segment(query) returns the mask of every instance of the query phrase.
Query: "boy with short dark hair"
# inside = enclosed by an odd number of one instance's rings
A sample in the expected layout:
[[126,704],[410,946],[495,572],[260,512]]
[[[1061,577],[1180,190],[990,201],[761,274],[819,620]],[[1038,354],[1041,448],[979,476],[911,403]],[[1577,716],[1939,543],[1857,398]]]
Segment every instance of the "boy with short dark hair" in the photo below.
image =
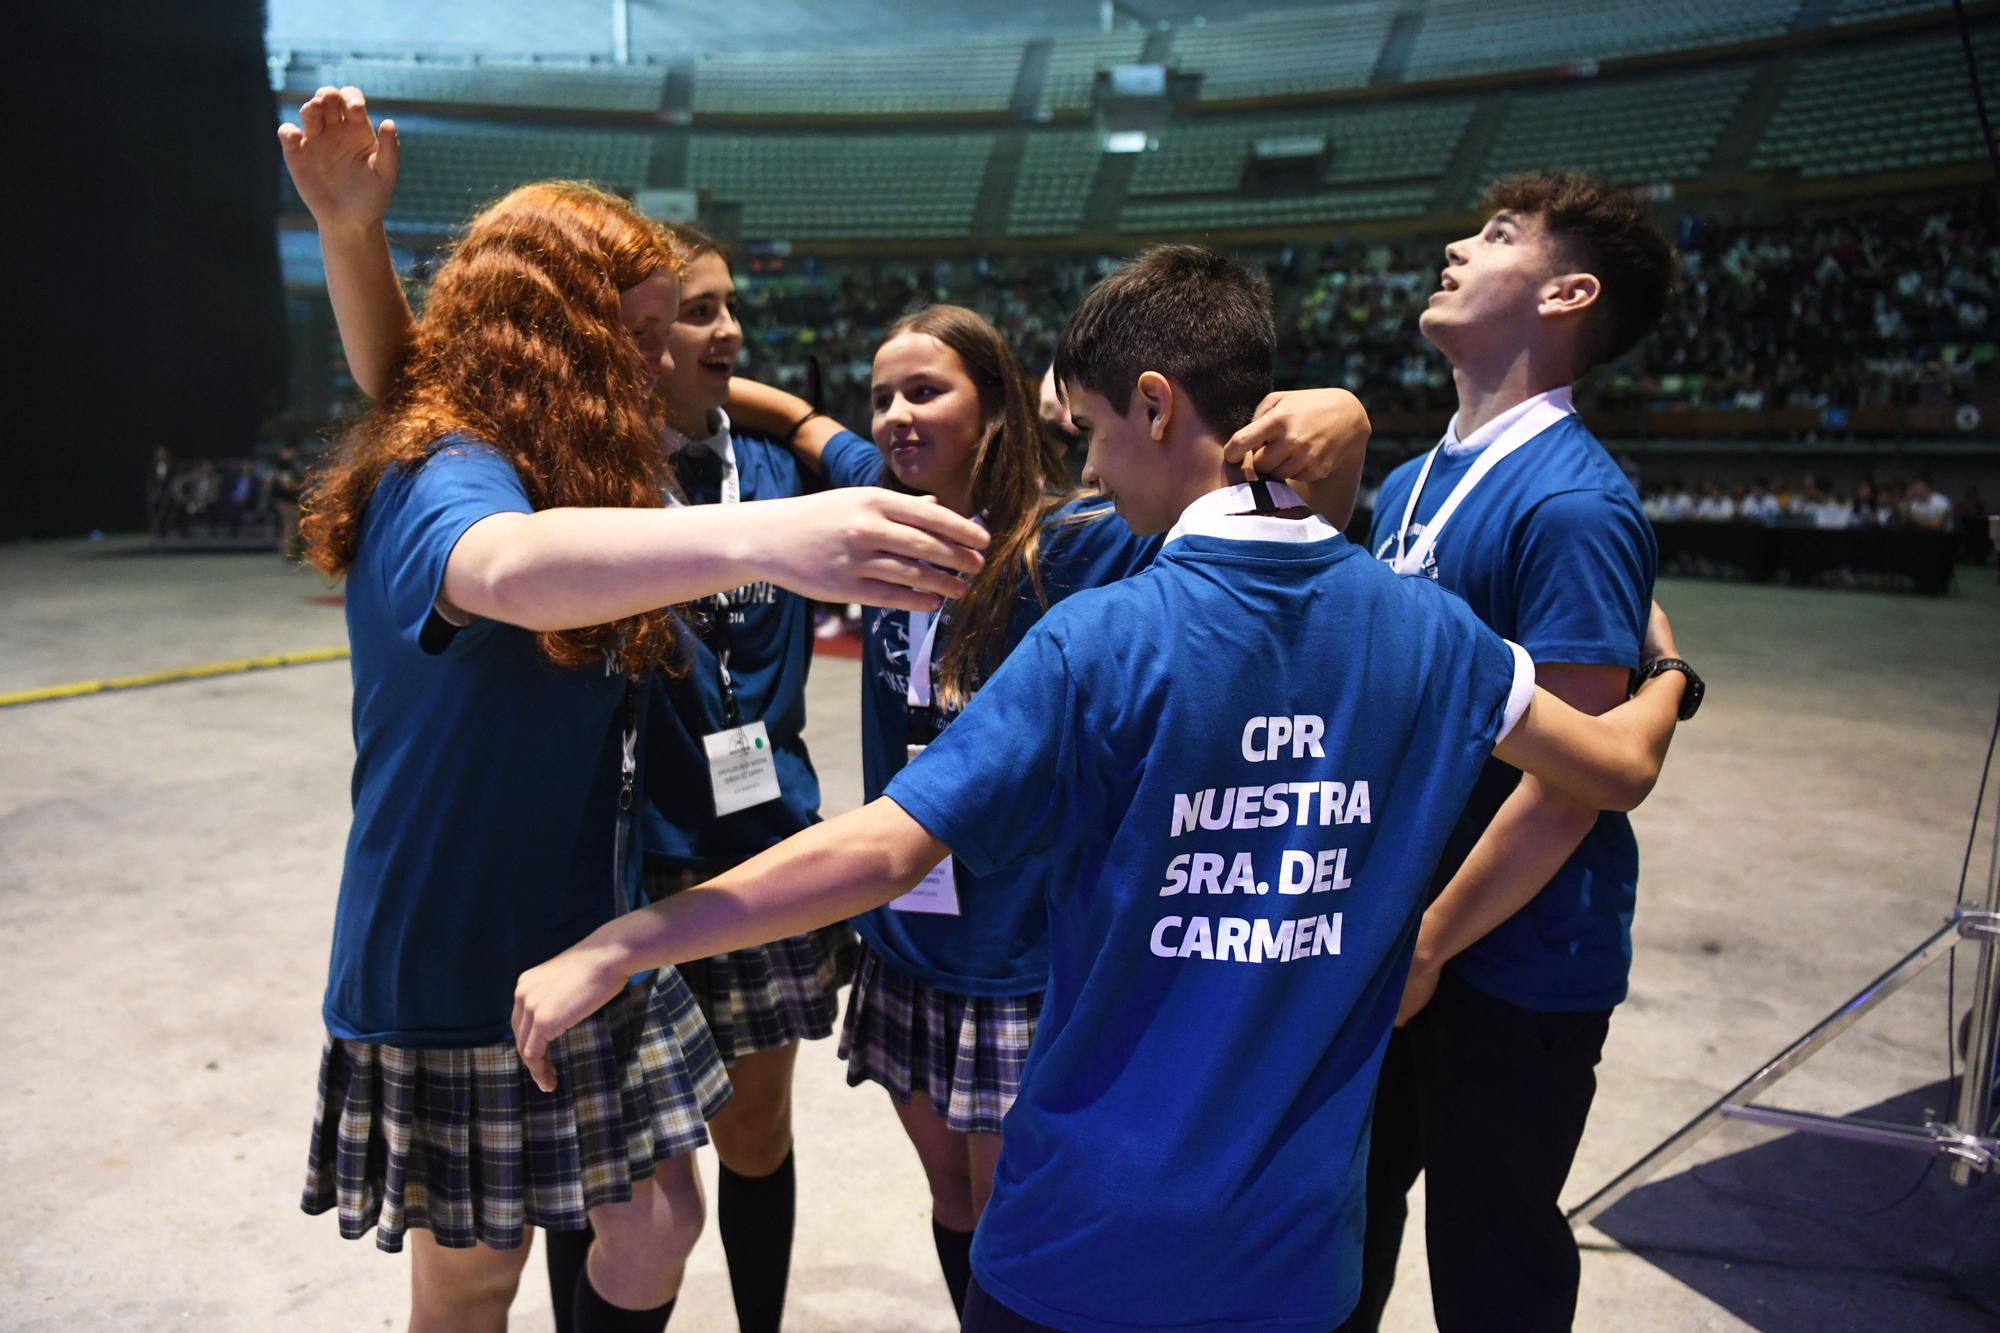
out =
[[[1568,1330],[1575,1314],[1578,1251],[1557,1202],[1581,1137],[1610,1011],[1625,995],[1638,856],[1628,820],[1506,766],[1490,763],[1465,806],[1435,876],[1396,1033],[1383,1063],[1370,1155],[1365,1286],[1354,1328],[1375,1328],[1393,1279],[1409,1187],[1423,1171],[1433,1307],[1440,1330]],[[1439,447],[1391,473],[1374,508],[1374,554],[1400,572],[1420,573],[1463,597],[1485,624],[1532,655],[1539,685],[1585,713],[1602,713],[1625,700],[1632,668],[1639,666],[1658,557],[1652,529],[1627,478],[1573,411],[1570,384],[1591,368],[1624,354],[1657,323],[1673,285],[1674,251],[1631,195],[1581,173],[1549,172],[1508,178],[1487,191],[1481,230],[1448,246],[1440,284],[1420,318],[1421,331],[1452,361],[1459,408]]]
[[523,1057],[545,1088],[557,1080],[547,1044],[646,963],[703,955],[862,911],[905,891],[948,854],[984,875],[1023,858],[1055,858],[1073,871],[1050,879],[1050,987],[975,1244],[966,1330],[1326,1330],[1350,1312],[1359,1283],[1363,1150],[1375,1071],[1402,983],[1423,883],[1488,752],[1496,752],[1591,801],[1626,807],[1642,799],[1664,754],[1682,685],[1652,684],[1612,718],[1588,719],[1534,689],[1527,659],[1427,581],[1394,577],[1275,483],[1242,484],[1223,447],[1268,390],[1273,337],[1267,293],[1238,263],[1191,246],[1151,250],[1087,294],[1056,355],[1069,412],[1090,440],[1088,470],[1136,533],[1168,532],[1150,569],[1054,606],[948,728],[870,804],[806,832],[704,886],[629,916],[520,980],[515,1023]]

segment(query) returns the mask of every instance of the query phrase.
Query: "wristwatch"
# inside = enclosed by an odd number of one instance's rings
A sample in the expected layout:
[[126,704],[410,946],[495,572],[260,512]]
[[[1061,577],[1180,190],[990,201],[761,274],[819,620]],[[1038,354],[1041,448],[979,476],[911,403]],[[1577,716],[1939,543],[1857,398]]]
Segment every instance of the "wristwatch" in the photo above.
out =
[[1687,682],[1678,711],[1678,719],[1685,722],[1694,716],[1702,703],[1705,693],[1705,683],[1688,662],[1676,657],[1662,657],[1645,664],[1631,674],[1629,694],[1635,695],[1643,682],[1667,671],[1680,671],[1686,676]]

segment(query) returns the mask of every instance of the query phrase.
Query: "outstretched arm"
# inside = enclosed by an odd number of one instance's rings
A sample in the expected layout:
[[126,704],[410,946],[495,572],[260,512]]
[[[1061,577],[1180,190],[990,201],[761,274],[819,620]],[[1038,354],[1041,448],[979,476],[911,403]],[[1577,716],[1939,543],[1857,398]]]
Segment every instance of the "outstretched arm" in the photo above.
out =
[[823,474],[822,457],[826,443],[845,429],[840,423],[816,411],[806,399],[772,385],[738,376],[732,378],[727,406],[732,422],[750,432],[787,444],[797,457],[817,474]]
[[1339,528],[1348,525],[1359,488],[1363,460],[1372,429],[1366,410],[1355,395],[1339,387],[1277,392],[1264,397],[1250,422],[1225,444],[1224,462],[1253,468],[1259,475],[1288,483],[1317,515]]
[[557,1077],[547,1049],[553,1040],[614,997],[632,974],[795,935],[875,908],[908,891],[950,851],[892,800],[885,797],[804,831],[702,885],[612,921],[555,958],[520,975],[512,1022],[521,1056],[541,1089],[554,1090]]
[[927,497],[905,496],[871,487],[736,505],[652,509],[574,508],[492,514],[467,527],[447,558],[438,610],[457,624],[478,616],[542,632],[601,624],[760,580],[816,599],[928,611],[962,590],[961,576],[977,572],[987,538],[982,529]]
[[415,322],[393,267],[383,224],[399,170],[400,142],[393,120],[383,120],[379,133],[371,124],[360,89],[323,87],[300,108],[300,125],[281,124],[278,131],[287,169],[319,229],[329,296],[352,376],[364,393],[379,398],[394,380],[406,356]]

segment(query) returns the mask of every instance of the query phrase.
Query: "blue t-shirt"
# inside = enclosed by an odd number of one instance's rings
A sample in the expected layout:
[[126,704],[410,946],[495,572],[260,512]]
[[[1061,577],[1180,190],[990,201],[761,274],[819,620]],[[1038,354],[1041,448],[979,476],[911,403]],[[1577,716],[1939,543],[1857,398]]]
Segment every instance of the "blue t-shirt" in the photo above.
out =
[[[1634,667],[1638,662],[1657,569],[1657,546],[1650,523],[1625,475],[1578,418],[1570,414],[1496,465],[1447,521],[1423,573],[1466,600],[1484,623],[1527,650],[1537,662]],[[1553,1012],[1609,1009],[1626,997],[1638,863],[1637,846],[1626,814],[1606,811],[1558,873],[1531,903],[1448,964],[1459,976],[1489,994],[1530,1009]],[[1519,780],[1518,771],[1495,761],[1482,777],[1440,862],[1434,893],[1449,880]],[[1397,530],[1422,463],[1421,456],[1396,469],[1383,485],[1374,512],[1373,549],[1385,561],[1395,555]],[[1475,452],[1440,455],[1422,492],[1408,542],[1415,539],[1479,454]]]
[[[687,670],[677,675],[656,676],[654,707],[648,719],[645,770],[650,775],[644,817],[647,861],[711,872],[733,865],[814,823],[820,802],[819,783],[802,738],[812,623],[809,601],[769,583],[755,583],[697,604],[710,619],[728,615],[727,631],[699,636],[683,624],[680,635]],[[780,798],[718,818],[703,737],[726,726],[726,711],[717,648],[728,645],[729,676],[741,722],[764,721],[769,732],[781,794]],[[763,439],[738,435],[732,441],[742,501],[793,497],[807,489],[791,451]],[[716,503],[720,497],[720,472],[713,462],[697,456],[684,461],[678,472],[689,503]]]
[[529,631],[484,619],[452,633],[433,615],[448,557],[467,528],[491,514],[533,512],[512,466],[485,444],[456,435],[441,442],[421,468],[385,472],[364,512],[357,553],[346,579],[346,616],[352,657],[354,738],[353,815],[336,913],[324,1021],[335,1037],[407,1047],[461,1047],[509,1040],[515,979],[611,919],[636,867],[636,857],[614,877],[621,732],[627,709],[625,678],[604,668],[562,669],[547,661]]
[[[1047,982],[1048,948],[1043,879],[1063,872],[1054,865],[1022,866],[988,881],[965,865],[953,866],[960,908],[957,916],[879,908],[854,919],[857,931],[888,966],[938,989],[964,995],[1003,996],[1039,993]],[[1138,538],[1104,501],[1073,501],[1053,511],[1042,530],[1038,563],[1043,593],[1051,607],[1075,592],[1116,581],[1148,565],[1160,547],[1158,538]],[[877,610],[868,613],[863,654],[862,705],[863,786],[866,799],[875,799],[907,762],[909,735],[908,687],[912,651],[908,612]],[[829,443],[824,455],[827,478],[839,485],[875,484],[881,472],[880,454],[873,445],[848,433]],[[1044,607],[1025,585],[1008,626],[1006,648],[1010,653],[1044,614]],[[935,647],[933,662],[942,659],[943,642]]]
[[1149,571],[1054,608],[930,749],[891,783],[887,793],[993,889],[1009,867],[1060,867],[1026,878],[1046,889],[1053,957],[1045,1001],[972,1255],[979,1281],[1008,1308],[1071,1330],[1327,1330],[1346,1318],[1358,1295],[1367,1137],[1376,1075],[1408,966],[1424,888],[1448,832],[1491,748],[1517,688],[1524,708],[1531,669],[1458,600],[1386,570],[1328,528],[1324,540],[1291,542],[1187,536],[1169,542]]

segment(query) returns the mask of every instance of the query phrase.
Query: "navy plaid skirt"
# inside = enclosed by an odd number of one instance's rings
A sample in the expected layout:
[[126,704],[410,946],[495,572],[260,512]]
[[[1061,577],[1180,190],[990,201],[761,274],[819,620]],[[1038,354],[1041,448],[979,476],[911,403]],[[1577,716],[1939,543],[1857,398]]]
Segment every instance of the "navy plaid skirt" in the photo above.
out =
[[[723,1063],[732,1067],[740,1057],[832,1035],[838,1012],[838,989],[853,977],[859,942],[850,926],[841,923],[805,934],[680,965],[680,970],[701,1012]],[[686,870],[647,868],[641,884],[649,900],[658,901],[711,877]]]
[[558,1074],[558,1091],[545,1095],[535,1085],[512,1042],[457,1049],[409,1049],[327,1038],[302,1206],[311,1215],[337,1208],[341,1235],[356,1240],[375,1227],[377,1247],[395,1253],[410,1227],[426,1227],[442,1247],[512,1249],[523,1243],[525,1227],[580,1231],[590,1208],[631,1199],[634,1183],[651,1177],[658,1161],[691,1152],[709,1140],[705,1125],[731,1097],[729,1081],[685,983],[668,967],[649,985],[633,986],[555,1041],[549,1049]]
[[949,1128],[957,1133],[1001,1133],[1001,1121],[1019,1093],[1022,1070],[1043,1004],[1042,993],[1008,997],[966,996],[938,990],[888,966],[863,943],[838,1052],[848,1063],[847,1082],[852,1087],[869,1080],[883,1086],[905,1105],[920,1090],[945,1117]]

